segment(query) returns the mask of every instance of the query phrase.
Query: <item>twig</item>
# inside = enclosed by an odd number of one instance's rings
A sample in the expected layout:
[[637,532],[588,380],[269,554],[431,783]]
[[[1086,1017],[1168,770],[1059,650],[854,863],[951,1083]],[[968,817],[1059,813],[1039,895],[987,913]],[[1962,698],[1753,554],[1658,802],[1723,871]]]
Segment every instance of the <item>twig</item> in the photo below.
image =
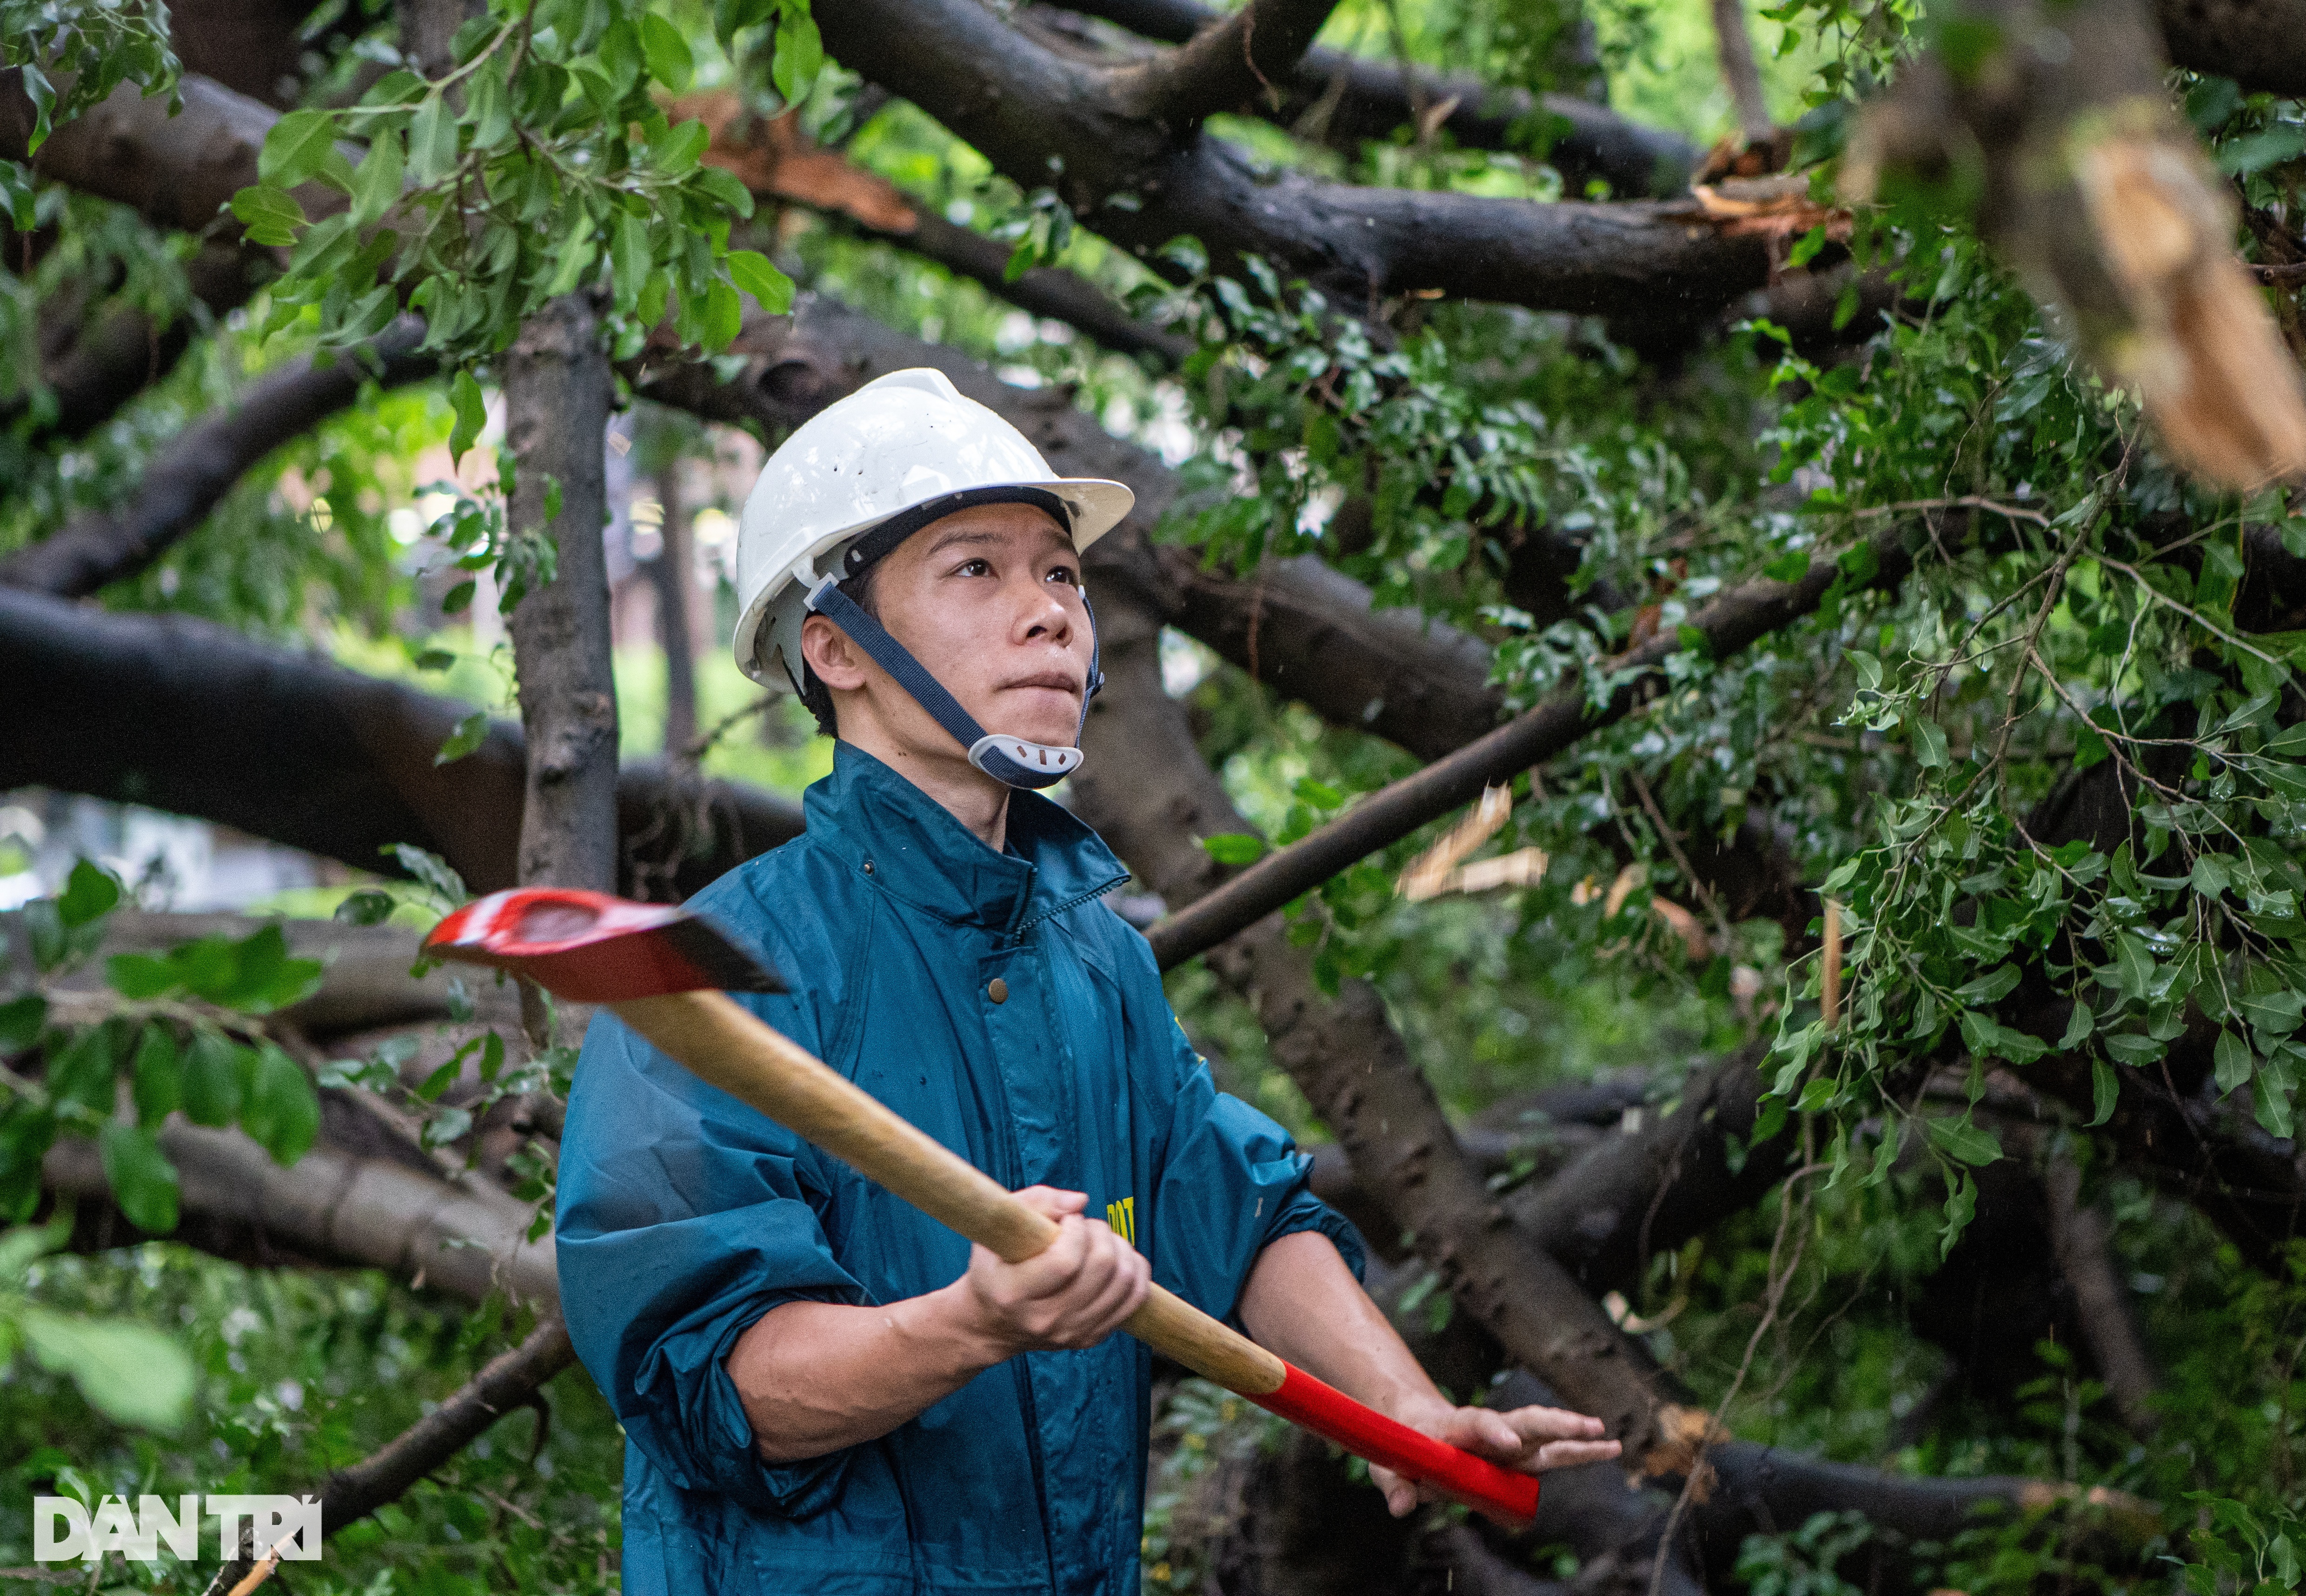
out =
[[1906,500],[1883,505],[1849,508],[1843,513],[1860,518],[1906,512],[1961,508],[1981,510],[2013,520],[2025,521],[2047,528],[2051,525],[2050,519],[2040,512],[2008,505],[1986,498],[1973,495],[1938,499]]

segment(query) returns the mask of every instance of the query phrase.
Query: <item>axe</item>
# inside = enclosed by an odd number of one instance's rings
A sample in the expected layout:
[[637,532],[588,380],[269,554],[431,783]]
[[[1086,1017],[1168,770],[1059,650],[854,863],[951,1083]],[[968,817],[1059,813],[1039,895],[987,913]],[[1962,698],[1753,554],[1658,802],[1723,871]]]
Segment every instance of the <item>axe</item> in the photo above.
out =
[[[785,985],[705,918],[676,908],[640,904],[591,892],[533,887],[489,894],[449,914],[425,939],[427,955],[508,969],[568,1001],[604,1005],[645,1038],[706,1081],[791,1130],[952,1229],[1013,1264],[1035,1256],[1056,1239],[1057,1225],[727,996],[727,991],[783,992]],[[1123,1327],[1168,1359],[1362,1457],[1500,1518],[1521,1523],[1533,1519],[1540,1493],[1537,1479],[1432,1439],[1347,1397],[1157,1285]]]

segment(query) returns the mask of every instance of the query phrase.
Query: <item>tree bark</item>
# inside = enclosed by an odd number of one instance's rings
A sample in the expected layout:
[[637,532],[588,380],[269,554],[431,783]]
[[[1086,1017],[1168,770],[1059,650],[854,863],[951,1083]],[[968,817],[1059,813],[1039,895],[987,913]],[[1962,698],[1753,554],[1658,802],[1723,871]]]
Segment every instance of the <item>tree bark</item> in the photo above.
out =
[[669,767],[690,761],[698,730],[696,668],[694,555],[690,518],[682,493],[678,462],[656,473],[655,486],[661,508],[660,550],[650,569],[656,603],[656,630],[665,665],[666,697],[662,756]]
[[[550,1312],[559,1310],[557,1276],[551,1241],[528,1242],[531,1206],[477,1180],[461,1185],[390,1159],[349,1153],[324,1139],[286,1170],[243,1131],[209,1129],[179,1122],[170,1122],[158,1133],[161,1148],[179,1174],[181,1211],[209,1249],[244,1257],[269,1243],[323,1264],[376,1268],[477,1304],[500,1289]],[[43,1164],[43,1188],[89,1205],[91,1214],[110,1210],[110,1190],[96,1146],[86,1138],[64,1138],[52,1146]],[[107,1245],[124,1245],[144,1237],[121,1218]]]
[[[115,614],[0,588],[0,788],[41,785],[207,818],[366,870],[400,875],[382,849],[411,842],[445,858],[475,892],[515,885],[527,744],[518,725],[496,723],[473,754],[441,766],[434,755],[472,706],[269,646],[218,627],[182,617]],[[660,896],[693,891],[741,860],[799,833],[799,807],[788,798],[722,782],[672,781],[661,765],[626,770],[614,789],[629,871],[649,874]]]
[[508,513],[512,537],[541,536],[558,547],[556,575],[524,596],[509,619],[528,758],[518,853],[520,882],[613,892],[617,883],[617,715],[602,527],[605,518],[603,448],[612,380],[592,309],[580,294],[550,303],[524,327],[502,363],[508,444],[517,464],[517,479]]
[[[1315,47],[1278,83],[1285,94],[1278,109],[1262,96],[1241,107],[1338,147],[1352,149],[1416,123],[1419,100],[1428,108],[1449,107],[1436,126],[1465,148],[1501,149],[1540,144],[1573,193],[1597,178],[1619,195],[1666,197],[1684,191],[1700,152],[1678,135],[1631,123],[1590,100],[1570,95],[1499,88],[1466,74],[1420,73],[1413,88],[1404,67]],[[1075,0],[1064,9],[1114,22],[1148,39],[1182,45],[1223,19],[1194,0]]]
[[[1302,277],[1354,311],[1379,297],[1421,290],[1556,310],[1647,318],[1710,310],[1768,280],[1767,241],[1718,227],[1695,203],[1544,204],[1451,193],[1352,187],[1259,171],[1242,153],[1198,132],[1180,139],[1155,119],[1138,116],[1123,93],[1138,67],[1100,68],[1069,60],[1027,37],[975,0],[851,0],[819,19],[828,49],[845,64],[919,105],[1027,189],[1054,183],[1071,208],[1122,246],[1149,256],[1182,233],[1199,239],[1223,270],[1256,253],[1285,277]],[[1133,209],[1106,204],[1118,193],[1136,196]]]
[[[542,1320],[519,1344],[491,1360],[465,1386],[379,1452],[329,1476],[320,1490],[323,1532],[331,1534],[390,1504],[515,1409],[535,1403],[543,1385],[576,1361],[565,1323],[554,1316]],[[539,1408],[539,1439],[546,1420]]]
[[2234,78],[2246,92],[2271,92],[2285,98],[2306,98],[2306,0],[2158,0],[2156,12],[2173,61],[2194,72]]
[[2102,1209],[2081,1198],[2081,1170],[2070,1156],[2054,1156],[2044,1175],[2051,1233],[2060,1270],[2071,1289],[2081,1331],[2108,1392],[2131,1431],[2144,1439],[2152,1437],[2159,1422],[2155,1404],[2161,1381],[2139,1331],[2127,1291],[2111,1252],[2111,1223]]

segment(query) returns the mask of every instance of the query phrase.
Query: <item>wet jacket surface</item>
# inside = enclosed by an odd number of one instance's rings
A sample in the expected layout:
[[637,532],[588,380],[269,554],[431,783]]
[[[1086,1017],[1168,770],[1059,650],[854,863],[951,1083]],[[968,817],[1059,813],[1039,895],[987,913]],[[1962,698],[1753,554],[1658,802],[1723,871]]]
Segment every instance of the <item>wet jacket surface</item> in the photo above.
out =
[[[625,1428],[624,1588],[628,1593],[793,1591],[821,1596],[925,1591],[1135,1596],[1149,1427],[1149,1353],[1124,1334],[1089,1350],[1026,1354],[995,1366],[885,1437],[809,1461],[764,1463],[723,1362],[739,1335],[774,1306],[795,1300],[884,1303],[945,1286],[966,1271],[968,1242],[744,1105],[700,1082],[604,1011],[588,1030],[568,1106],[558,1182],[558,1258],[564,1309],[576,1350]],[[1307,1160],[1276,1122],[1217,1090],[1171,1013],[1146,942],[1098,900],[1126,875],[1097,835],[1054,803],[1023,791],[1011,798],[1007,851],[996,854],[926,794],[870,755],[841,744],[833,774],[806,794],[806,834],[725,875],[691,900],[785,977],[790,994],[738,1000],[1004,1185],[1074,1189],[1152,1259],[1154,1279],[1210,1313],[1226,1319],[1258,1250],[1283,1233],[1319,1227],[1360,1266],[1352,1229],[1306,1190]]]

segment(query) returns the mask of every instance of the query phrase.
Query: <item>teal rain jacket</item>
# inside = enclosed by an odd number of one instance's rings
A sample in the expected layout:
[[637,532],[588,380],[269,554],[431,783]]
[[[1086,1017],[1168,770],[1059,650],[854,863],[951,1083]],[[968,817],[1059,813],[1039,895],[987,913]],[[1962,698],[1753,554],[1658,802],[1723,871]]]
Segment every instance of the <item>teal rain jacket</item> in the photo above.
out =
[[[559,1166],[558,1255],[562,1302],[577,1352],[625,1428],[624,1589],[628,1596],[773,1591],[830,1596],[965,1591],[978,1596],[1135,1596],[1149,1431],[1149,1353],[1124,1334],[1089,1350],[1026,1354],[999,1364],[883,1438],[799,1463],[762,1462],[724,1361],[742,1330],[791,1300],[881,1303],[944,1287],[966,1271],[968,1242],[758,1114],[699,1081],[605,1013],[593,1020],[576,1071]],[[1021,790],[1011,798],[1007,851],[995,854],[926,794],[868,755],[840,744],[833,774],[807,793],[805,835],[726,875],[692,900],[776,968],[793,992],[739,1001],[1009,1188],[1041,1183],[1075,1191],[1152,1259],[1154,1279],[1213,1315],[1227,1318],[1255,1255],[1278,1235],[1315,1227],[1331,1235],[1358,1274],[1362,1253],[1350,1226],[1308,1192],[1308,1160],[1268,1117],[1217,1090],[1171,1014],[1147,943],[1097,899],[1126,876],[1097,836],[1054,803]]]

